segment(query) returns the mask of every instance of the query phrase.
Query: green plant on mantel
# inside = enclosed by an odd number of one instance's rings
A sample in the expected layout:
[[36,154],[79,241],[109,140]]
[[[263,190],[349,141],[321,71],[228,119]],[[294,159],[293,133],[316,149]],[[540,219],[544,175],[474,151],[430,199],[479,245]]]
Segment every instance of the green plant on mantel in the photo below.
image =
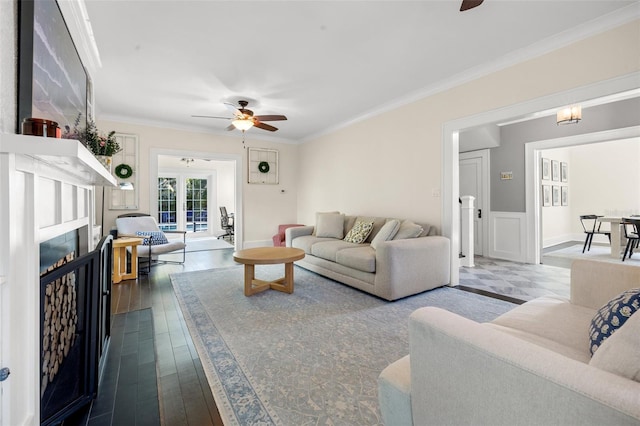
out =
[[115,131],[109,132],[107,136],[100,134],[94,121],[89,121],[86,128],[84,129],[78,127],[80,120],[80,114],[75,120],[73,132],[66,134],[65,137],[71,139],[76,139],[83,143],[95,156],[112,156],[121,150],[119,143],[115,140]]

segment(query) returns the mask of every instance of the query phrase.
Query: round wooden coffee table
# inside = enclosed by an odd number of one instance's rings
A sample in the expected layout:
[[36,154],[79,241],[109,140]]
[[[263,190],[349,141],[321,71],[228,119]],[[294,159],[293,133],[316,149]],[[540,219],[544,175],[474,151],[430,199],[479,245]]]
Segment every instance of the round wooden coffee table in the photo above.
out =
[[[241,250],[234,252],[233,257],[235,261],[244,265],[244,293],[246,297],[268,289],[272,289],[290,294],[294,291],[293,266],[293,262],[301,259],[305,257],[305,252],[300,249],[288,247],[261,247]],[[268,281],[260,280],[255,278],[255,265],[270,264],[279,264],[284,262],[285,268],[285,276],[275,281]]]

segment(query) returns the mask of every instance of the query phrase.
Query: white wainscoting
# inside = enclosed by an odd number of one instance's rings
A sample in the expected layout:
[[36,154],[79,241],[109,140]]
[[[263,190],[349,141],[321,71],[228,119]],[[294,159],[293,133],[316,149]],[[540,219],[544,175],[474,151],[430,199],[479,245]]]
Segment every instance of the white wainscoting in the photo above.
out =
[[491,235],[490,242],[489,257],[494,258],[520,262],[526,262],[527,257],[526,254],[527,247],[526,242],[526,214],[523,212],[490,212],[490,231]]

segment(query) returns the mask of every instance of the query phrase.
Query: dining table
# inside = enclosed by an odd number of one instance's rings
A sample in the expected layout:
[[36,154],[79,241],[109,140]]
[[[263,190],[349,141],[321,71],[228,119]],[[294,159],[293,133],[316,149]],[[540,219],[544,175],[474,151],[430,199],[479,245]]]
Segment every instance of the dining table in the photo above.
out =
[[597,219],[601,222],[606,222],[610,223],[611,233],[611,252],[610,256],[614,258],[619,258],[626,244],[626,240],[624,243],[622,240],[622,235],[623,235],[621,226],[623,217],[619,216],[604,216]]

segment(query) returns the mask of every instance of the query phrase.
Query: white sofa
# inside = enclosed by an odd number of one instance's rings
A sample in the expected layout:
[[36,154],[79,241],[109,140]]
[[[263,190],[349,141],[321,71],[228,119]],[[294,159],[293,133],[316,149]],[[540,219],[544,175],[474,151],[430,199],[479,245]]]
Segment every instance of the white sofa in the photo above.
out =
[[[342,240],[358,220],[366,217],[351,216],[342,214],[337,223],[339,228],[333,232],[323,232],[321,215],[329,216],[339,214],[335,211],[327,214],[319,213],[316,226],[303,226],[290,228],[285,231],[286,246],[304,249],[306,258],[295,262],[299,266],[358,289],[391,301],[445,285],[450,282],[450,243],[447,238],[435,235],[435,229],[425,224],[415,224],[409,221],[380,217],[367,217],[373,221],[372,232],[363,243],[358,244]],[[398,222],[399,228],[396,233],[381,239],[391,221]],[[412,235],[411,229],[419,231]]]
[[417,425],[640,425],[640,313],[633,314],[590,358],[589,325],[597,310],[623,291],[640,287],[640,267],[603,262],[578,260],[572,264],[570,300],[557,297],[542,297],[519,306],[489,323],[481,324],[437,308],[421,308],[411,315],[409,327],[410,354],[388,366],[379,376],[379,403],[385,424],[390,426]]

